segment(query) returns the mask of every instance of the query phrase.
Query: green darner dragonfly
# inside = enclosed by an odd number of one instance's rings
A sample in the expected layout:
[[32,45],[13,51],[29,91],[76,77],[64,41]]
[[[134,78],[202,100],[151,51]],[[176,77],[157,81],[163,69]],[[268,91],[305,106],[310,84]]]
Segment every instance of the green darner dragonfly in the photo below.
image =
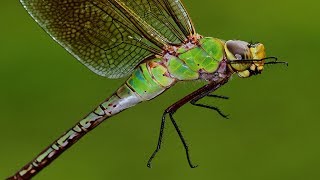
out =
[[188,151],[188,147],[173,117],[174,113],[181,107],[190,101],[194,105],[215,110],[222,116],[226,117],[218,108],[197,103],[197,101],[207,96],[222,98],[227,97],[211,95],[211,93],[226,83],[234,73],[243,78],[262,73],[265,64],[286,63],[279,62],[273,57],[266,57],[264,45],[260,43],[249,43],[237,40],[231,40],[227,41],[216,38],[202,36],[197,34],[189,16],[180,0],[21,0],[24,7],[40,26],[56,41],[77,59],[98,75],[110,78],[119,78],[129,76],[123,85],[112,95],[39,154],[36,158],[26,165],[9,179],[30,179],[48,165],[67,149],[77,142],[80,138],[93,129],[105,120],[120,112],[141,102],[153,99],[180,81],[207,80],[206,85],[181,99],[165,110],[162,117],[159,139],[156,149],[148,161],[148,166],[151,167],[151,162],[161,147],[164,127],[168,115],[176,130],[184,146],[190,167],[195,167],[191,162]]

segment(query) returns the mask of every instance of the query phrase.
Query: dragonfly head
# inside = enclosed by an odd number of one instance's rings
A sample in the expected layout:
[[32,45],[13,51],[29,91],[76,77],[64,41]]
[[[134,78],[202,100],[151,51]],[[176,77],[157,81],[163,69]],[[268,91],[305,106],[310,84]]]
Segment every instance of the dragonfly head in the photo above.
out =
[[251,77],[249,76],[260,74],[264,68],[264,66],[266,58],[265,48],[263,44],[259,43],[252,44],[244,41],[236,40],[230,40],[225,43],[225,50],[226,56],[228,60],[230,69],[237,73],[239,77]]

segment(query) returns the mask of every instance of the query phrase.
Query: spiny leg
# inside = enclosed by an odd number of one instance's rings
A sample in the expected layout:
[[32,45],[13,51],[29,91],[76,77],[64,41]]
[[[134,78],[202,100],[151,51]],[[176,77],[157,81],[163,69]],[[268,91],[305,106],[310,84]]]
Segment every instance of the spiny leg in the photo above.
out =
[[227,117],[230,115],[225,115],[218,107],[206,105],[204,104],[197,103],[198,101],[207,96],[208,97],[218,98],[223,99],[229,99],[229,97],[217,95],[213,95],[211,94],[205,95],[205,94],[203,95],[199,95],[199,96],[194,98],[194,99],[190,101],[191,104],[198,107],[201,107],[213,110],[217,112],[218,112],[219,115],[226,119],[230,119]]
[[[179,136],[181,141],[183,144],[186,154],[188,162],[190,167],[193,168],[198,167],[193,165],[190,158],[189,149],[187,144],[181,132],[181,131],[178,126],[173,117],[173,115],[175,112],[176,111],[169,112],[166,110],[163,115],[162,118],[160,129],[160,132],[158,140],[156,149],[155,150],[149,159],[147,165],[150,169],[151,167],[151,163],[153,159],[158,152],[161,148],[162,141],[163,137],[164,129],[166,120],[165,119],[167,114],[169,114],[170,119],[176,130]],[[168,109],[170,109],[169,107]]]
[[193,165],[190,158],[189,149],[187,144],[183,136],[181,131],[178,126],[173,117],[173,113],[169,113],[169,118],[170,116],[171,121],[175,128],[179,136],[181,141],[183,144],[186,154],[189,165],[192,168],[196,168],[197,166],[198,165]]
[[166,115],[167,114],[165,111],[162,117],[161,123],[159,136],[158,139],[157,146],[155,150],[149,159],[147,165],[147,167],[151,168],[151,163],[153,159],[157,153],[161,148],[162,141],[163,137],[164,127],[165,129],[165,125],[166,119],[165,121]]
[[180,130],[177,125],[172,116],[177,110],[187,103],[199,97],[203,97],[206,96],[220,87],[228,81],[229,77],[227,76],[223,79],[222,79],[218,82],[213,82],[202,87],[188,95],[183,98],[166,109],[162,117],[160,132],[158,140],[156,149],[151,156],[148,161],[147,165],[150,169],[151,167],[151,163],[154,158],[161,147],[163,137],[165,122],[166,115],[169,114],[170,116],[171,121],[175,127],[183,144],[186,151],[187,157],[190,167],[194,168],[195,166],[192,165],[188,151],[188,147],[184,139]]

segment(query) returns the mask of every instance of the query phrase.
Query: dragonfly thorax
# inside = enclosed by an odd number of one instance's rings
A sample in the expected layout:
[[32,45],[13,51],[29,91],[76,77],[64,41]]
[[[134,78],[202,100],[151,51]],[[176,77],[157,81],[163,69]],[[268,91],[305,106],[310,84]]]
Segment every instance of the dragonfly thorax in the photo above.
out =
[[230,69],[239,75],[239,77],[243,77],[243,78],[252,76],[253,75],[260,74],[262,71],[264,67],[264,63],[265,63],[264,59],[266,56],[265,49],[264,45],[260,43],[252,44],[249,43],[244,41],[236,40],[230,40],[225,43],[225,50],[226,56],[230,63]]

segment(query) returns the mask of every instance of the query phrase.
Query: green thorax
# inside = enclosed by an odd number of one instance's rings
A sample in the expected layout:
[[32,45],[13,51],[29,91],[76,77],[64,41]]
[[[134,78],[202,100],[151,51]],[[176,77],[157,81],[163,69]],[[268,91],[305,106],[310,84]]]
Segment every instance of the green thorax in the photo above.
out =
[[171,76],[179,80],[194,80],[199,79],[201,73],[212,73],[216,71],[219,65],[220,61],[222,61],[224,57],[224,42],[219,39],[208,37],[199,39],[199,44],[193,45],[195,44],[187,44],[183,45],[176,50],[176,55],[171,55],[167,54],[165,57],[167,60],[167,67],[169,72]]
[[213,74],[218,68],[220,63],[224,57],[224,42],[215,38],[201,38],[197,44],[187,43],[179,47],[177,47],[172,51],[166,53],[163,57],[159,56],[144,62],[138,66],[126,82],[126,84],[134,93],[138,95],[140,100],[149,100],[160,94],[180,80],[196,80],[201,78],[201,74]]

